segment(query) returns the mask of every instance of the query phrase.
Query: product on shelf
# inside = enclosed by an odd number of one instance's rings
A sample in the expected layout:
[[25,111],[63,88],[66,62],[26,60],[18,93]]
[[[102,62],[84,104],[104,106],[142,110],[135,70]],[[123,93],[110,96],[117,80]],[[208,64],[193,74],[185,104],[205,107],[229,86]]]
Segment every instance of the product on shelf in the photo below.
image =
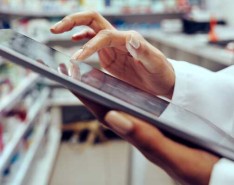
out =
[[0,100],[9,94],[13,89],[14,88],[12,82],[11,84],[11,80],[6,76],[6,77],[1,76],[3,77],[0,77]]
[[120,14],[124,13],[129,14],[135,13],[140,14],[138,13],[167,12],[175,12],[187,10],[193,5],[200,5],[200,0],[146,0],[142,1],[136,0],[94,0],[65,0],[67,1],[61,0],[34,0],[32,4],[30,0],[0,0],[2,12],[12,14],[25,16],[30,15],[34,17],[38,16],[43,17],[43,16],[48,17],[64,16],[73,12],[90,9],[96,10],[101,12],[105,14],[105,13],[110,14],[108,13]]
[[70,11],[78,8],[78,4],[79,5],[77,0],[66,0],[68,1],[60,0],[34,0],[32,4],[32,1],[30,0],[0,0],[1,7],[2,9],[10,12],[13,11],[24,12],[21,10],[25,10],[32,13],[35,12],[58,12],[58,9],[60,12],[69,11]]
[[[15,150],[14,153],[10,159],[9,163],[8,163],[3,172],[1,175],[0,182],[1,185],[10,184],[12,183],[16,175],[20,170],[21,165],[22,165],[28,150],[31,146],[33,143],[33,138],[35,134],[37,125],[36,125],[33,127],[29,128],[27,132],[24,135],[22,139]],[[0,158],[1,160],[1,155]],[[36,121],[38,121],[37,119]]]
[[20,129],[22,125],[26,124],[27,122],[29,112],[36,99],[39,95],[40,91],[35,86],[35,89],[29,93],[17,104],[15,106],[13,109],[7,112],[1,112],[0,118],[1,116],[0,139],[0,153],[2,152],[1,148],[9,143],[14,136],[18,129]]
[[8,112],[0,113],[1,120],[0,135],[0,145],[5,146],[0,153],[0,184],[5,185],[10,184],[15,182],[21,172],[20,168],[26,165],[30,165],[32,161],[34,155],[36,155],[37,149],[40,145],[47,137],[47,132],[48,122],[44,122],[50,120],[46,117],[44,106],[49,94],[49,90],[40,85],[35,85],[24,97],[20,102],[16,104],[14,108]]
[[8,62],[4,62],[4,64],[0,65],[0,103],[2,99],[10,94],[22,81],[22,79],[25,79],[30,73],[30,71],[28,70],[13,64]]

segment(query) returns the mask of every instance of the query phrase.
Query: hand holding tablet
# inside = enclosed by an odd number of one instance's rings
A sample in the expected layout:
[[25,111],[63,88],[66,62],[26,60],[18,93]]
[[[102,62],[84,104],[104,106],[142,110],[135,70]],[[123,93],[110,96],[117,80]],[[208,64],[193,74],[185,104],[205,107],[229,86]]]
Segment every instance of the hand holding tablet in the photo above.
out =
[[[73,40],[80,40],[84,38],[92,38],[82,49],[75,53],[74,58],[80,60],[84,59],[93,53],[98,51],[102,66],[117,77],[131,84],[131,79],[124,77],[122,69],[118,66],[122,64],[118,59],[116,60],[116,55],[122,56],[122,53],[118,53],[117,47],[123,47],[124,52],[128,52],[133,58],[124,61],[131,64],[131,67],[139,65],[139,61],[145,70],[152,75],[156,73],[155,77],[161,76],[158,81],[151,80],[148,75],[143,72],[138,68],[137,72],[143,74],[143,81],[139,81],[132,83],[138,87],[152,94],[164,96],[170,98],[172,97],[175,80],[171,69],[164,57],[153,47],[145,47],[150,44],[143,41],[144,45],[141,44],[142,39],[134,32],[130,33],[128,32],[122,33],[118,32],[110,26],[108,22],[102,17],[94,12],[86,12],[66,17],[57,27],[54,27],[53,31],[62,32],[69,30],[75,25],[80,25],[84,24],[94,28],[77,34],[73,38]],[[208,153],[201,151],[185,147],[163,136],[159,131],[143,121],[142,121],[120,112],[112,111],[106,115],[105,119],[113,130],[134,145],[150,160],[163,168],[173,177],[182,183],[195,184],[208,184],[213,166],[218,160],[218,158]],[[171,74],[166,76],[171,83],[165,83],[167,78],[162,74]],[[112,65],[116,65],[118,67],[109,69],[107,68]],[[160,66],[160,61],[163,61],[165,67]],[[153,86],[143,86],[148,82]],[[89,24],[82,22],[83,17]],[[160,91],[160,88],[165,90],[170,89],[168,92],[164,91]],[[126,72],[130,68],[128,64],[128,66]],[[172,149],[176,154],[172,154]],[[111,58],[114,54],[115,59]],[[163,73],[168,70],[169,73]],[[115,71],[121,70],[119,73]],[[185,163],[187,167],[183,167]],[[142,84],[144,80],[146,83]],[[158,63],[154,61],[159,61]]]
[[175,78],[172,67],[163,54],[149,43],[138,33],[134,31],[118,31],[106,20],[99,14],[90,10],[89,12],[83,12],[74,14],[67,16],[57,24],[51,28],[51,31],[56,34],[62,33],[70,30],[76,26],[81,26],[85,25],[89,27],[88,29],[74,35],[72,39],[76,41],[87,38],[92,38],[78,51],[73,55],[73,59],[82,61],[96,52],[98,52],[101,66],[117,78],[137,87],[154,95],[161,95],[170,98],[173,93]]
[[[80,50],[73,57],[71,63],[71,57],[57,51],[12,30],[0,30],[0,55],[8,59],[17,64],[27,67],[44,76],[60,83],[76,94],[95,114],[101,120],[105,119],[107,125],[125,139],[137,147],[147,158],[167,171],[172,177],[177,178],[180,182],[192,184],[208,184],[208,183],[213,166],[219,158],[209,152],[216,154],[217,156],[224,157],[234,160],[234,151],[232,145],[233,139],[210,123],[194,114],[157,97],[159,95],[172,98],[175,80],[175,76],[172,67],[161,52],[155,48],[144,39],[138,33],[130,31],[124,32],[118,31],[114,28],[100,15],[94,12],[83,12],[68,16],[52,28],[53,33],[60,33],[71,30],[75,26],[86,25],[91,28],[87,31],[82,32],[73,36],[73,40],[79,40],[85,38],[92,39]],[[169,106],[174,107],[177,112],[183,112],[186,117],[197,122],[187,127],[182,127],[178,124],[166,119],[160,119],[160,117]],[[86,58],[95,52],[98,52],[101,66],[111,73],[113,76],[104,73],[84,63],[78,61]],[[207,129],[211,134],[209,136],[203,135],[196,131],[197,128]],[[190,147],[195,147],[201,149],[195,149]]]

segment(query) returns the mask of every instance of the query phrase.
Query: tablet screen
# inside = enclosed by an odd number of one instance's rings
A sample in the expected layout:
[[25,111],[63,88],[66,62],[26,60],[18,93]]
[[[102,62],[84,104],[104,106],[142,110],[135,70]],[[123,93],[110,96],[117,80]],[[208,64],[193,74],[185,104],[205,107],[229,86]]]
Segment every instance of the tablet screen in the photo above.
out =
[[21,54],[31,58],[36,62],[42,65],[47,66],[52,70],[58,71],[62,75],[66,75],[68,79],[72,77],[72,78],[89,85],[99,90],[131,104],[153,114],[158,117],[164,111],[168,104],[168,102],[140,90],[103,72],[99,70],[94,68],[88,64],[75,62],[70,62],[70,57],[58,51],[48,47],[30,38],[15,32],[8,30],[1,30],[0,41],[1,45],[3,45]]
[[[210,144],[204,144],[204,141],[212,141],[232,150],[234,139],[227,133],[208,121],[184,109],[157,97],[149,94],[109,75],[85,63],[71,62],[70,57],[60,52],[48,47],[25,36],[11,30],[0,30],[0,55],[1,53],[1,48],[7,48],[9,56],[18,54],[26,56],[25,63],[29,62],[27,58],[33,59],[29,61],[38,66],[42,66],[48,70],[55,73],[59,76],[64,76],[66,79],[75,81],[78,87],[80,82],[91,87],[95,90],[94,96],[102,93],[106,96],[110,96],[122,101],[122,104],[127,103],[132,106],[139,108],[138,114],[134,116],[142,116],[148,120],[152,120],[161,127],[165,128],[164,125],[168,125],[171,131],[176,130],[174,134],[181,132],[179,136],[188,135],[186,139],[191,141],[190,136],[196,136],[196,138],[202,138],[199,145],[205,146],[205,148],[210,148]],[[141,112],[142,110],[150,114],[151,119],[147,119],[147,115]],[[168,109],[174,110],[168,114]],[[191,140],[194,143],[199,142]],[[39,72],[43,75],[45,73]],[[217,150],[213,148],[212,151]],[[187,124],[180,124],[185,123]]]

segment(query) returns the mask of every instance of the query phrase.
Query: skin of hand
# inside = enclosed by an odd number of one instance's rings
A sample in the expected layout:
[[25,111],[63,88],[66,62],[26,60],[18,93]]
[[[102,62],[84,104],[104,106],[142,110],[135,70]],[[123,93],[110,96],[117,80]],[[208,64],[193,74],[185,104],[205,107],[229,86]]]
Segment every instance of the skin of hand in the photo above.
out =
[[[90,39],[72,58],[79,61],[85,59],[94,53],[98,52],[101,66],[116,77],[150,93],[156,95],[161,95],[171,99],[173,94],[175,79],[173,68],[162,53],[145,40],[141,35],[134,31],[118,31],[106,20],[96,12],[91,11],[73,14],[66,17],[61,21],[52,27],[51,31],[56,34],[62,33],[70,30],[76,26],[85,25],[90,28],[74,35],[72,38],[75,42],[86,38]],[[123,138],[132,144],[142,152],[150,161],[164,169],[167,173],[182,184],[197,185],[208,185],[209,181],[214,164],[219,160],[219,158],[207,152],[189,147],[176,142],[163,135],[159,130],[148,123],[122,112],[115,111],[111,111],[107,108],[99,105],[83,97],[76,93],[74,93],[94,114],[100,121],[106,125]]]
[[51,32],[57,34],[65,32],[70,30],[76,26],[85,25],[89,27],[88,29],[76,34],[71,38],[75,41],[78,41],[82,39],[91,38],[80,50],[76,52],[72,58],[79,61],[83,60],[92,55],[93,53],[98,52],[100,60],[100,65],[106,70],[116,77],[154,95],[160,95],[171,98],[174,89],[175,77],[173,69],[171,65],[163,54],[149,43],[138,33],[134,31],[118,31],[106,20],[98,13],[92,11],[90,12],[84,12],[73,14],[68,16],[51,28]]

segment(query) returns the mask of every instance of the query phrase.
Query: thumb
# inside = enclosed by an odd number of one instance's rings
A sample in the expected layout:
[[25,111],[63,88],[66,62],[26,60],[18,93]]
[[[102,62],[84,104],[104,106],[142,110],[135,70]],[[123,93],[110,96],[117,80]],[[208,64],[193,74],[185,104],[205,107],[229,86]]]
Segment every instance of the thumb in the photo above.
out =
[[[143,121],[133,117],[125,113],[116,111],[111,111],[106,114],[105,119],[105,120],[108,124],[108,126],[123,138],[135,146],[145,154],[148,153],[157,155],[157,157],[160,152],[165,152],[164,150],[166,142],[166,138],[158,129],[147,123]],[[155,154],[155,151],[157,151],[157,154]]]
[[105,120],[110,128],[124,139],[133,145],[148,159],[166,170],[167,166],[175,166],[173,150],[177,152],[178,148],[174,148],[175,146],[171,144],[167,138],[156,128],[149,124],[141,120],[131,116],[122,112],[114,111],[110,111],[105,115]]
[[148,42],[138,33],[134,31],[131,31],[130,35],[129,33],[126,39],[126,47],[128,51],[132,56],[134,58],[142,63],[142,64],[149,73],[157,73],[168,63],[166,58],[163,54],[163,53],[153,46]]

